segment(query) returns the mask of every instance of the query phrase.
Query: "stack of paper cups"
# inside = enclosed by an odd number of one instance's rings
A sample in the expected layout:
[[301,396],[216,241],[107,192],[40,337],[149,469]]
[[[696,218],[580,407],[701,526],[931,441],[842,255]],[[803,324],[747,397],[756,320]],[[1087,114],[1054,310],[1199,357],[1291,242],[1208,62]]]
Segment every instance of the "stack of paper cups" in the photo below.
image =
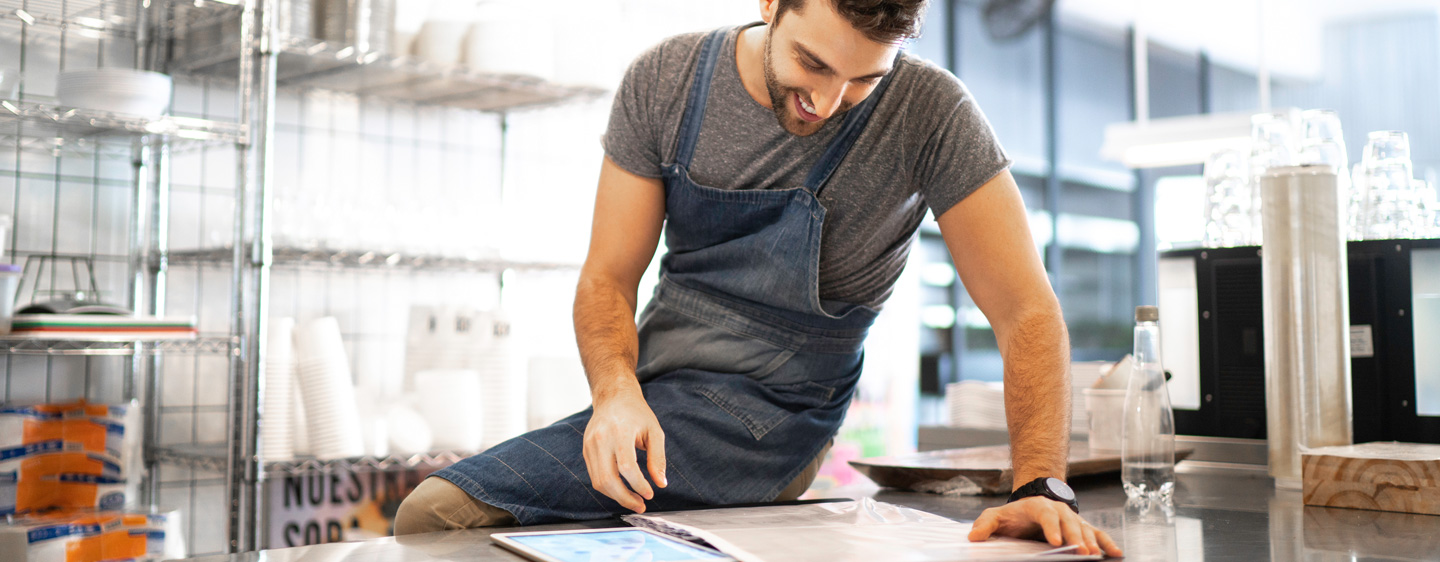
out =
[[489,328],[492,333],[487,345],[475,354],[473,365],[480,375],[480,391],[484,406],[484,445],[492,446],[521,434],[526,430],[527,383],[525,370],[516,365],[513,339],[510,334],[511,325],[503,311],[498,311],[481,316],[489,322],[482,329]]
[[295,456],[313,456],[311,450],[309,442],[309,426],[306,416],[306,412],[298,378],[292,375],[291,398],[292,396],[291,420],[294,451]]
[[264,389],[261,425],[261,457],[266,460],[287,460],[293,458],[295,451],[294,394],[295,390],[293,336],[295,322],[293,318],[277,318],[271,322],[267,348],[263,366],[263,379]]
[[295,341],[298,364],[298,378],[309,430],[309,443],[312,454],[320,459],[329,459],[363,456],[365,451],[352,379],[337,320],[332,317],[324,317],[309,323],[297,333]]
[[1262,280],[1269,472],[1281,489],[1301,487],[1301,449],[1352,444],[1351,364],[1349,355],[1348,258],[1335,170],[1327,165],[1272,168],[1259,178],[1263,224]]

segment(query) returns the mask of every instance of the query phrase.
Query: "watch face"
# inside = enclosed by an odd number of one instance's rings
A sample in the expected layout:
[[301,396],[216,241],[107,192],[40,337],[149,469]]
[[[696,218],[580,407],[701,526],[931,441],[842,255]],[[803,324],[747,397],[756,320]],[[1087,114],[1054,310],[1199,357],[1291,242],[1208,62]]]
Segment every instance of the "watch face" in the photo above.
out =
[[1061,480],[1053,478],[1047,478],[1045,484],[1050,491],[1058,497],[1067,501],[1075,500],[1075,495],[1072,489]]

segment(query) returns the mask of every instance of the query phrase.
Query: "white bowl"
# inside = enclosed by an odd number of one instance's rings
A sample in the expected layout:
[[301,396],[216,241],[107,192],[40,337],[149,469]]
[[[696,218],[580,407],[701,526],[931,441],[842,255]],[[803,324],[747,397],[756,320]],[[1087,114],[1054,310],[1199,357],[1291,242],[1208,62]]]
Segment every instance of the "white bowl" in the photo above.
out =
[[521,21],[493,20],[474,22],[465,36],[463,53],[464,63],[471,69],[487,73],[525,75],[546,79],[553,78],[555,65],[553,49],[555,40],[548,34],[549,27],[541,28],[525,25]]
[[62,105],[152,118],[162,116],[171,102],[172,78],[164,74],[133,69],[107,68],[64,72],[58,77],[57,92]]
[[424,22],[410,49],[416,57],[441,65],[454,65],[460,62],[462,54],[462,44],[466,36],[470,23],[465,21],[432,20]]

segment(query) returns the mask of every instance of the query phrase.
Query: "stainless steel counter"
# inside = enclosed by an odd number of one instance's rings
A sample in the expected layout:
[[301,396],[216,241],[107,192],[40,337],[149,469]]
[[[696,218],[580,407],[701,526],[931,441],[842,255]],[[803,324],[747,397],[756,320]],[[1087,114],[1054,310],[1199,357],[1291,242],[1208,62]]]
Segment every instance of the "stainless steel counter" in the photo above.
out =
[[[1125,550],[1128,560],[1226,561],[1291,560],[1345,561],[1368,560],[1440,560],[1440,517],[1303,506],[1298,491],[1276,490],[1264,471],[1186,462],[1178,468],[1176,506],[1170,509],[1127,507],[1117,475],[1076,479],[1073,483],[1082,505],[1082,514],[1117,540]],[[194,560],[209,562],[331,562],[514,561],[522,559],[491,544],[488,534],[500,531],[479,529],[200,558]],[[986,508],[1004,502],[1000,497],[955,497],[869,488],[842,491],[838,496],[870,496],[876,500],[905,505],[960,520],[971,520]],[[605,527],[623,525],[614,520],[529,528],[525,530]]]

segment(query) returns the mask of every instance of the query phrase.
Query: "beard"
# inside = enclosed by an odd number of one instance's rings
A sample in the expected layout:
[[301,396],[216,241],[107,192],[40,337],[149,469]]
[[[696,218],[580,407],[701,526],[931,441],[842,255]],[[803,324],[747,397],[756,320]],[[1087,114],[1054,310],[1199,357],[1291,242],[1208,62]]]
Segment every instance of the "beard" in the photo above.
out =
[[818,131],[833,118],[842,115],[852,107],[852,103],[842,101],[835,114],[828,118],[813,122],[806,121],[794,113],[792,98],[798,95],[804,100],[801,89],[781,83],[775,73],[772,62],[771,39],[767,31],[763,64],[765,84],[771,100],[772,109],[781,127],[796,136],[808,136]]

